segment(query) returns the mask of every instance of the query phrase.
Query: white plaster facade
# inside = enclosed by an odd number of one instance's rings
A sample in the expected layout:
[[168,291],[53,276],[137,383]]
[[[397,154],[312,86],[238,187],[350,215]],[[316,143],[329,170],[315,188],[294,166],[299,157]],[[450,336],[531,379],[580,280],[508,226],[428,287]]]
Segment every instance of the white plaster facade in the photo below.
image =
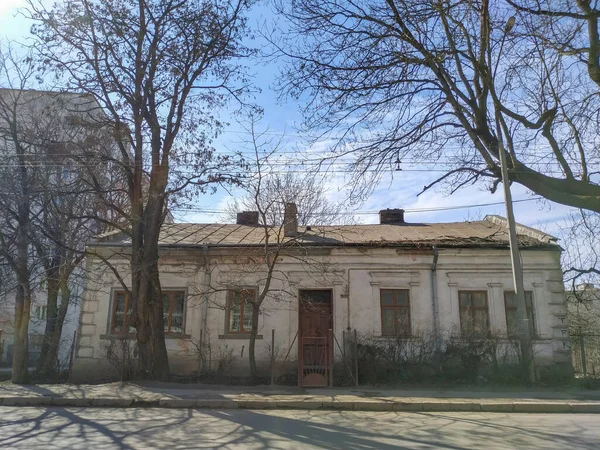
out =
[[[411,329],[421,335],[434,332],[433,282],[436,283],[440,333],[458,335],[460,331],[459,290],[486,291],[488,300],[489,325],[492,332],[505,336],[507,332],[503,291],[512,291],[512,275],[508,248],[466,247],[440,247],[436,268],[436,276],[432,278],[433,252],[432,246],[375,247],[330,246],[314,249],[311,262],[318,261],[326,266],[311,265],[284,255],[276,266],[281,274],[271,287],[259,320],[259,338],[256,345],[257,362],[268,368],[270,355],[271,333],[275,329],[275,346],[281,356],[290,350],[290,360],[297,360],[298,294],[299,289],[332,289],[333,332],[341,343],[343,330],[355,330],[362,335],[377,337],[382,335],[380,289],[408,289],[410,294]],[[196,354],[191,341],[209,340],[213,356],[225,347],[233,352],[237,369],[243,371],[247,366],[248,335],[233,335],[226,332],[226,286],[262,286],[266,271],[257,269],[244,258],[244,249],[213,246],[186,247],[162,249],[161,284],[163,290],[181,289],[186,291],[184,336],[166,336],[172,373],[189,373],[197,369]],[[559,246],[521,250],[524,267],[525,289],[532,292],[537,334],[533,344],[537,365],[564,364],[570,367],[569,336]],[[121,290],[118,280],[104,268],[99,260],[89,260],[89,271],[103,275],[88,280],[83,299],[77,355],[74,366],[74,377],[79,383],[110,375],[112,368],[105,358],[106,347],[110,341],[110,324],[114,290]],[[124,258],[118,266],[120,274],[126,274],[129,266]]]
[[[37,363],[41,349],[41,345],[45,331],[46,323],[47,293],[36,289],[32,296],[31,311],[29,325],[29,360],[32,367]],[[13,326],[15,310],[15,294],[13,290],[0,297],[0,339],[1,346],[0,361],[0,367],[12,367],[12,357],[14,337]],[[79,300],[80,290],[75,292],[67,310],[63,326],[58,356],[60,367],[64,369],[68,367],[73,341],[78,325],[81,304]]]

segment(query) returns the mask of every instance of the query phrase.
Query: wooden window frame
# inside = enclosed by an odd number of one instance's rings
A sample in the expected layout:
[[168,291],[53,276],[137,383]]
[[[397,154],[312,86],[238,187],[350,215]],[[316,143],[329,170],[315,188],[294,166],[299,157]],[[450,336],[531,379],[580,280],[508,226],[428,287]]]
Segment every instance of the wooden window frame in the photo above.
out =
[[[388,288],[382,288],[380,291],[380,306],[381,328],[381,333],[382,337],[412,337],[412,323],[411,306],[410,289]],[[396,317],[396,310],[408,310],[408,332],[404,333],[398,332],[397,328],[398,324],[395,319],[394,326],[395,334],[385,334],[384,331],[383,319],[384,315],[384,309],[394,309],[394,320]],[[383,294],[388,292],[392,293],[393,298],[395,298],[395,293],[399,291],[406,292],[407,306],[399,305],[383,305]]]
[[[110,324],[110,333],[116,335],[125,335],[129,334],[129,328],[127,324],[127,319],[129,308],[129,304],[130,296],[128,292],[120,290],[115,290],[112,295],[113,299],[111,311]],[[117,296],[121,294],[125,296],[124,312],[123,316],[122,331],[115,331],[115,324],[117,301]]]
[[251,333],[251,330],[244,330],[244,316],[245,312],[246,302],[240,303],[240,330],[238,331],[231,329],[231,312],[232,296],[235,292],[252,291],[255,300],[258,294],[258,289],[254,287],[241,287],[239,288],[231,288],[227,289],[227,298],[226,302],[227,306],[226,322],[225,327],[225,333],[229,335],[234,334],[245,335]]
[[[537,339],[538,337],[536,321],[535,307],[534,305],[533,290],[525,290],[525,296],[530,295],[531,303],[531,314],[530,337],[532,339]],[[519,336],[516,334],[511,334],[508,322],[508,316],[507,311],[512,310],[516,312],[517,306],[508,308],[507,303],[507,294],[513,294],[514,296],[514,291],[510,290],[506,290],[504,293],[504,299],[505,315],[507,334],[508,338],[515,338]],[[527,299],[526,301],[526,309],[527,307]],[[528,318],[529,320],[529,313]]]
[[[176,290],[166,290],[161,292],[162,296],[167,295],[169,296],[169,310],[167,326],[163,333],[173,335],[182,335],[185,333],[186,317],[186,294],[185,290]],[[174,307],[175,296],[180,293],[183,297],[182,314],[182,318],[181,331],[175,332],[171,331],[172,325],[173,305]]]
[[459,290],[458,293],[459,313],[460,327],[461,335],[465,335],[466,332],[464,328],[463,321],[463,315],[462,313],[463,309],[461,305],[461,294],[467,293],[472,295],[475,294],[484,294],[485,298],[486,304],[485,308],[477,308],[473,307],[473,299],[471,296],[471,318],[475,324],[476,311],[486,310],[486,330],[485,335],[489,336],[491,332],[490,328],[489,307],[489,303],[488,292],[485,290]]
[[[165,334],[172,335],[184,335],[186,323],[186,291],[182,289],[176,289],[172,290],[165,290],[161,292],[162,296],[166,294],[170,296],[169,307],[169,312],[168,327],[164,331]],[[113,299],[111,311],[110,324],[110,334],[117,335],[130,335],[129,328],[127,324],[130,302],[130,295],[127,291],[119,290],[115,290],[112,295]],[[171,332],[173,305],[175,294],[183,294],[183,305],[182,332]],[[124,316],[123,320],[122,329],[120,332],[115,330],[115,321],[117,301],[117,295],[122,294],[125,296]]]

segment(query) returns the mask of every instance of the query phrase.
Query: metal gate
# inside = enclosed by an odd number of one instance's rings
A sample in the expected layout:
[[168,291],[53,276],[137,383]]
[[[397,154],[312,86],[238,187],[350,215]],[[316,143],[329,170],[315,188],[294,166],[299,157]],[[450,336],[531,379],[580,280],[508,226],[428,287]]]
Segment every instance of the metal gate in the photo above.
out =
[[300,290],[299,309],[299,383],[301,387],[326,387],[332,385],[332,363],[333,359],[332,334],[332,313],[331,290]]

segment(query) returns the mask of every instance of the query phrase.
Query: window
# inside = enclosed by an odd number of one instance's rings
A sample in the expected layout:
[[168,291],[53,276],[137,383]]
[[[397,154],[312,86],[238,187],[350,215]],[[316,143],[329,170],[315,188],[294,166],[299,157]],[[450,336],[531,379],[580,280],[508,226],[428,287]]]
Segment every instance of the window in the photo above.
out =
[[47,307],[48,306],[35,306],[34,315],[37,320],[44,320],[46,319]]
[[162,292],[163,304],[163,315],[164,329],[165,333],[183,334],[184,330],[184,301],[185,293],[182,291],[171,291],[169,292]]
[[487,335],[489,331],[488,304],[486,291],[459,291],[459,301],[460,321],[461,331],[462,335],[475,334]]
[[382,289],[380,293],[381,310],[382,336],[411,336],[410,309],[409,290],[402,290]]
[[[515,293],[512,291],[505,291],[504,294],[505,307],[507,330],[508,336],[513,337],[518,335],[517,309],[517,305]],[[525,291],[525,298],[527,315],[530,335],[532,338],[536,336],[535,321],[535,312],[533,306],[533,296],[532,291]]]
[[[162,291],[163,309],[163,320],[165,333],[181,334],[184,333],[184,311],[185,291]],[[126,328],[128,333],[133,333],[136,329],[127,326],[127,319],[132,307],[128,293],[121,291],[117,291],[114,295],[111,328],[111,333],[123,333]]]
[[252,302],[256,297],[256,289],[238,289],[236,290],[228,290],[228,299],[227,332],[234,333],[250,333],[252,325]]
[[[130,307],[129,295],[125,292],[114,292],[113,311],[111,325],[111,333],[123,333],[127,328],[127,317]],[[128,332],[133,332],[135,328],[131,327],[128,327]]]

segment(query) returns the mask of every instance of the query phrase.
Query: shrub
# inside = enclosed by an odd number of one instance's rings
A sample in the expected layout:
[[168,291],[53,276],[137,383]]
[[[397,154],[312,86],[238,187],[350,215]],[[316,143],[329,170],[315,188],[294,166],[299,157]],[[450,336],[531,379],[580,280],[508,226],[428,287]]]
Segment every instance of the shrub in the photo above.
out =
[[358,344],[359,382],[374,385],[396,383],[429,383],[436,382],[458,384],[489,383],[510,384],[521,382],[523,373],[519,361],[518,343],[495,335],[484,335],[474,333],[467,335],[441,337],[438,348],[433,337],[425,332],[409,337],[399,337],[386,339],[379,337],[362,337]]
[[131,380],[136,377],[138,369],[138,359],[137,344],[135,340],[128,339],[126,335],[125,336],[110,340],[105,350],[107,360],[113,365],[117,371],[120,381],[123,382]]

